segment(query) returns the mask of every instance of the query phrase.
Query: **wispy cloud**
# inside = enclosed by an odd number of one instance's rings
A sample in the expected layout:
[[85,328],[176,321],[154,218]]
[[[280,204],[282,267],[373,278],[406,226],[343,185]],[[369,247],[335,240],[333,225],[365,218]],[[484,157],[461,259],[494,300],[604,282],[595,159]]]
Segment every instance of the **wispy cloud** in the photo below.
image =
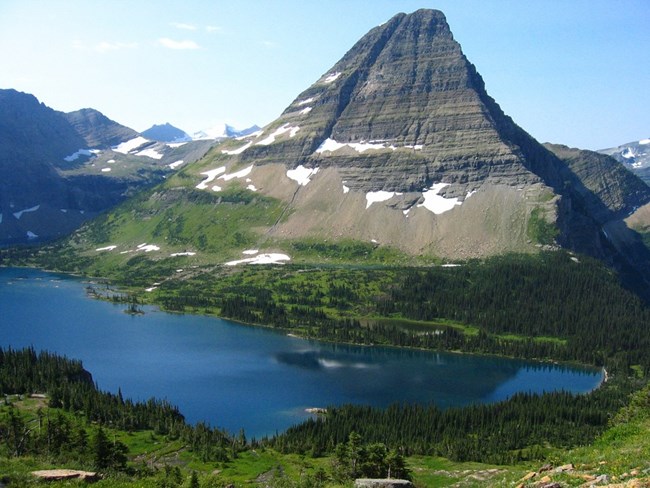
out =
[[72,48],[83,51],[93,51],[101,53],[126,49],[134,49],[138,47],[138,43],[134,42],[105,41],[102,41],[96,44],[87,44],[79,40],[75,40],[72,44]]
[[196,25],[184,23],[172,22],[170,25],[178,29],[185,30],[195,31],[199,28]]
[[209,25],[205,27],[205,30],[210,33],[220,32],[222,31],[222,27],[219,26]]
[[158,44],[166,48],[178,50],[191,50],[200,49],[200,46],[195,42],[191,40],[183,40],[179,41],[167,38],[158,38]]

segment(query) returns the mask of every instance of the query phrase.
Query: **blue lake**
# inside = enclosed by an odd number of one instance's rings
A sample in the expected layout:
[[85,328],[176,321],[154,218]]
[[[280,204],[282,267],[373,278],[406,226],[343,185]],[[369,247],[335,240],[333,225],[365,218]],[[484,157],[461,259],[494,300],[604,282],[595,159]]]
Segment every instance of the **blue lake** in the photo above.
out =
[[18,348],[31,345],[82,360],[101,389],[116,392],[120,387],[123,395],[134,399],[165,398],[179,407],[190,423],[201,420],[233,432],[244,428],[248,437],[259,437],[280,431],[308,417],[305,408],[351,403],[385,406],[395,403],[434,403],[442,408],[480,402],[500,401],[519,391],[541,392],[562,389],[575,392],[587,392],[598,386],[604,377],[602,371],[493,357],[408,350],[393,348],[340,345],[300,339],[263,328],[246,326],[211,317],[169,314],[148,306],[144,315],[134,316],[123,313],[126,307],[88,298],[83,280],[29,269],[0,268],[0,346]]

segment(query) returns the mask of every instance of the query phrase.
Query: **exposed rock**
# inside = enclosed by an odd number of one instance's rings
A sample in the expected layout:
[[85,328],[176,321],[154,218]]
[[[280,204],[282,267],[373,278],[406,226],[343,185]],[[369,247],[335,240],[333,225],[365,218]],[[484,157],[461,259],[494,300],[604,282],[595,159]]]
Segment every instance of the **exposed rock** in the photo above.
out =
[[524,477],[520,479],[520,482],[525,482],[530,480],[537,476],[538,474],[539,473],[533,471],[528,473],[524,476]]
[[45,470],[33,471],[31,474],[36,477],[48,481],[55,481],[77,479],[88,481],[95,481],[99,479],[99,475],[95,472],[91,472],[66,469],[54,469],[52,470]]
[[413,484],[409,480],[395,479],[357,479],[354,484],[355,488],[406,488],[413,487]]

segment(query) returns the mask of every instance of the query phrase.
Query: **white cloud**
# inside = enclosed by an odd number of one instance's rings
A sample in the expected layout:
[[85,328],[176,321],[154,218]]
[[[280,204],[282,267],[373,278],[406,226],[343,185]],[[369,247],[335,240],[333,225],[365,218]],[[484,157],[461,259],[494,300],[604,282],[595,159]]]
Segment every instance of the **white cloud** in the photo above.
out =
[[86,51],[93,51],[102,53],[119,50],[126,49],[133,49],[138,47],[138,43],[134,42],[106,41],[102,41],[98,43],[93,45],[89,45],[79,40],[74,40],[72,43],[72,47],[77,50]]
[[218,26],[209,25],[205,27],[205,29],[206,31],[211,33],[215,32],[219,32],[222,31],[222,28]]
[[188,30],[193,31],[197,30],[197,26],[190,24],[184,23],[172,22],[170,25],[178,29],[184,30]]
[[162,46],[170,49],[183,50],[191,50],[200,49],[200,46],[195,42],[191,40],[186,40],[178,41],[167,38],[158,38],[158,44]]

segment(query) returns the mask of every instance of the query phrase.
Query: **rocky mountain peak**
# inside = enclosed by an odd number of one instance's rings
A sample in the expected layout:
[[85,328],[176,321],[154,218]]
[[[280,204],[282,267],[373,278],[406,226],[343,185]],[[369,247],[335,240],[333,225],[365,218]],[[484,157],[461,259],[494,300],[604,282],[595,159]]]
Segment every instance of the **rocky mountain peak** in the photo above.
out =
[[[399,14],[367,33],[324,75],[296,98],[276,121],[240,156],[241,160],[262,163],[284,162],[287,166],[338,167],[350,188],[366,191],[416,191],[441,182],[451,184],[444,192],[452,196],[460,196],[474,190],[487,179],[513,186],[544,181],[553,185],[561,181],[557,160],[513,123],[487,93],[482,79],[475,68],[466,58],[454,38],[443,14],[435,10],[422,9],[410,14]],[[265,138],[278,131],[271,144],[264,144]]]

